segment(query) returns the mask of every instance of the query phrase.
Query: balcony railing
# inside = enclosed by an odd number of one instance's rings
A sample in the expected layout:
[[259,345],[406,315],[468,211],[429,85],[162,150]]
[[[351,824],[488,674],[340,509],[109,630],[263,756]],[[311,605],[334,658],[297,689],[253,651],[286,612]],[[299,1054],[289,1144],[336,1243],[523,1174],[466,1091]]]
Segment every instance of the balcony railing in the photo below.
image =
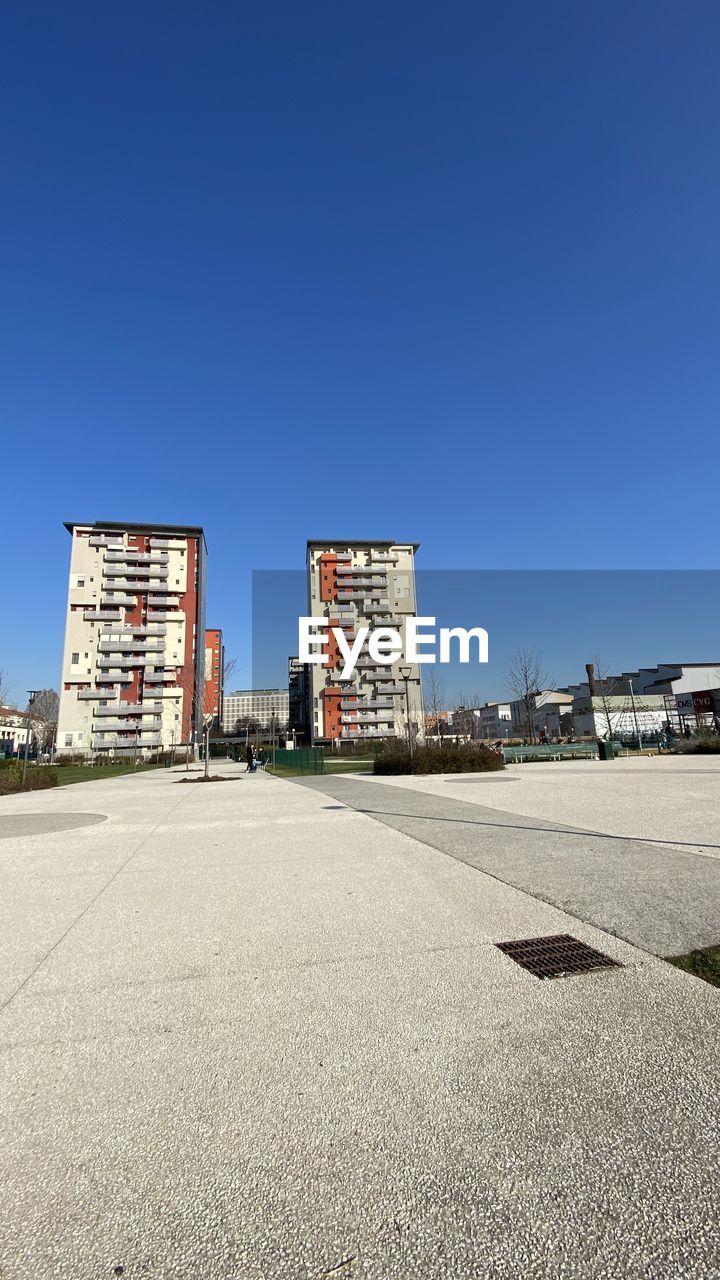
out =
[[121,563],[128,563],[133,565],[156,564],[167,565],[169,561],[169,553],[158,550],[147,553],[138,551],[131,548],[120,550],[108,550],[106,557],[106,565]]
[[[97,751],[122,749],[131,755],[135,748],[135,734],[122,737],[92,738],[92,748]],[[146,737],[138,738],[138,747],[145,748],[159,747],[163,744],[160,734],[150,738]]]
[[[155,605],[164,606],[167,608],[179,609],[179,603],[170,599],[170,596],[179,597],[180,592],[177,588],[173,590],[167,588],[168,594],[159,596],[154,594],[148,594],[146,602],[150,605]],[[152,585],[151,592],[156,589],[155,584]]]
[[149,578],[166,579],[168,575],[168,569],[160,565],[118,563],[116,564],[104,564],[103,573],[104,578],[111,580],[130,578],[144,579]]
[[112,669],[119,668],[120,670],[143,667],[149,664],[154,666],[155,658],[155,654],[151,655],[135,657],[125,657],[113,652],[113,655],[103,655],[98,657],[95,664],[101,669]]
[[175,682],[177,679],[177,673],[175,669],[169,670],[150,672],[146,672],[144,678],[146,684],[159,683],[163,683],[167,681]]
[[87,621],[97,621],[104,620],[121,622],[123,619],[123,612],[118,610],[88,609],[83,612],[83,619]]
[[124,644],[127,637],[140,636],[146,636],[152,638],[165,636],[167,632],[166,626],[160,625],[128,624],[120,629],[109,626],[101,628],[100,635],[103,639],[118,635]]
[[145,737],[148,732],[157,733],[162,730],[162,719],[156,719],[152,721],[148,721],[135,725],[131,725],[121,719],[116,720],[108,720],[96,727],[95,732],[99,729],[103,734],[107,731],[111,732],[116,731],[126,731],[134,736],[137,731],[137,736],[144,741]]
[[103,653],[112,652],[123,654],[127,652],[150,653],[165,653],[166,643],[162,638],[157,641],[135,639],[131,634],[126,637],[119,638],[114,636],[110,638],[101,637],[98,642],[98,650]]
[[[148,702],[136,703],[122,702],[94,709],[95,717],[118,717],[126,715],[155,715],[162,712],[163,706],[162,702]],[[109,696],[106,690],[105,696]]]
[[88,540],[89,546],[98,548],[113,547],[124,547],[124,538],[120,535],[102,534],[91,534]]
[[109,699],[116,696],[116,691],[113,689],[84,689],[78,691],[77,696],[79,700],[90,700]]

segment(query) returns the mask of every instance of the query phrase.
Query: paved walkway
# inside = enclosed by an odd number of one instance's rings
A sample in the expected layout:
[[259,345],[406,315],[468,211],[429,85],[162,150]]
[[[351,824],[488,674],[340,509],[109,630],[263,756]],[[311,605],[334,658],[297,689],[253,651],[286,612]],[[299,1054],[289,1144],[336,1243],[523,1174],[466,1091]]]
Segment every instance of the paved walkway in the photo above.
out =
[[[90,1280],[121,1273],[132,1280],[250,1280],[526,1278],[704,1278],[720,1274],[720,1191],[716,1174],[719,993],[652,957],[315,789],[254,774],[211,786],[184,786],[177,775],[160,771],[0,801],[0,831],[8,815],[13,829],[1,843],[2,1083],[3,1280]],[[541,983],[496,950],[497,940],[569,931],[621,960],[623,969]]]
[[[303,783],[391,827],[657,955],[676,955],[720,943],[720,847],[688,846],[608,833],[603,827],[618,824],[613,799],[622,774],[609,774],[591,764],[570,765],[570,770],[585,769],[581,779],[585,790],[592,790],[593,781],[606,803],[584,811],[602,826],[599,832],[527,815],[526,808],[538,807],[536,775],[527,773],[536,766],[517,766],[517,772],[471,777],[375,779],[333,775],[302,779]],[[564,812],[568,807],[564,790],[568,775],[563,764],[554,764],[555,776],[541,798],[545,812]],[[505,803],[500,809],[481,802],[487,794]],[[720,790],[720,770],[710,774],[714,787]],[[683,802],[676,776],[673,780],[678,806]],[[633,780],[635,794],[643,788],[636,774]],[[693,805],[692,789],[685,802]]]

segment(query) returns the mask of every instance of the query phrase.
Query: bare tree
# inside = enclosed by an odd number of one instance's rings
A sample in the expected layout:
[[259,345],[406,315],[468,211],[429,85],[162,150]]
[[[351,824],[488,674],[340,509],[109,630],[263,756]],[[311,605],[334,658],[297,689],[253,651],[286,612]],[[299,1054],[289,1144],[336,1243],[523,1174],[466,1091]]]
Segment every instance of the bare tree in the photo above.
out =
[[441,718],[443,713],[446,709],[445,704],[445,691],[444,682],[438,674],[436,667],[432,665],[423,677],[423,693],[425,705],[427,712],[426,720],[430,720],[434,727],[432,731],[440,736],[440,745],[442,745],[442,737]]
[[49,748],[54,739],[57,727],[59,704],[59,695],[54,689],[43,689],[36,693],[29,710],[32,723],[32,732],[37,744],[38,750],[43,751]]
[[239,659],[236,657],[225,660],[223,671],[223,684],[227,685],[231,676],[233,675],[238,665]]
[[522,703],[529,741],[534,744],[537,708],[536,697],[544,689],[552,687],[552,682],[543,670],[542,656],[532,649],[518,649],[512,654],[509,666],[505,674],[507,686],[516,699]]
[[4,707],[8,705],[10,698],[10,693],[5,670],[0,670],[0,707]]
[[594,709],[593,698],[598,698],[601,703],[606,725],[606,731],[604,736],[611,739],[614,731],[613,714],[618,718],[620,714],[617,709],[613,710],[610,705],[609,699],[623,695],[622,680],[610,674],[609,670],[600,657],[596,656],[593,661],[594,675],[594,689],[590,687],[591,705]]

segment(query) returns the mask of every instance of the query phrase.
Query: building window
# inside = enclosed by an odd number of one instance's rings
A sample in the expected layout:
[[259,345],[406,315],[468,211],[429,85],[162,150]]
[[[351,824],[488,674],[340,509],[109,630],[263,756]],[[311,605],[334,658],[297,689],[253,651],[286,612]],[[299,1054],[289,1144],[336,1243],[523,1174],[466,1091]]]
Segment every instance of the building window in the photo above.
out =
[[71,664],[77,664],[79,661],[79,653],[72,653],[71,658]]
[[72,734],[70,733],[65,735],[65,747],[72,746]]

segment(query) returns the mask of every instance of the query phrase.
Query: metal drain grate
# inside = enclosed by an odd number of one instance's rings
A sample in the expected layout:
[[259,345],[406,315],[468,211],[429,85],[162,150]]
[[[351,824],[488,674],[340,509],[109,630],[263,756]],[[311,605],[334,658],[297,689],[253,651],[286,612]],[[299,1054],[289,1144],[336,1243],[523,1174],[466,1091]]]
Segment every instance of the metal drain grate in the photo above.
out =
[[496,947],[541,980],[588,972],[597,968],[622,967],[617,961],[569,935],[552,935],[542,937],[498,943]]

